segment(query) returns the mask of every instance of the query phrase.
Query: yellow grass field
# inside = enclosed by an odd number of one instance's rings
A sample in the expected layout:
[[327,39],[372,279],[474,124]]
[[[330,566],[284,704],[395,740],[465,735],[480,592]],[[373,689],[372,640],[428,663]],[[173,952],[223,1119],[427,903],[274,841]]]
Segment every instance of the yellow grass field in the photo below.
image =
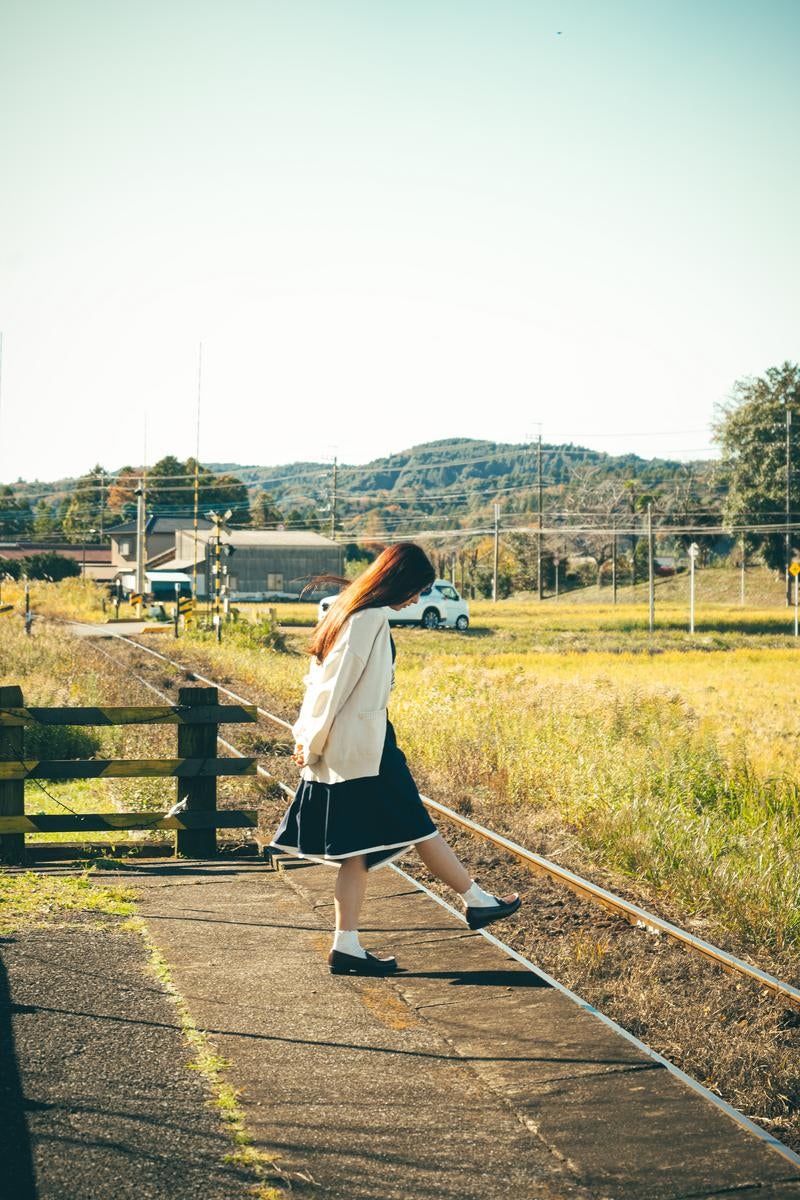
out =
[[[686,606],[661,592],[654,635],[648,632],[646,606],[526,601],[473,602],[468,633],[399,628],[393,631],[398,649],[397,685],[389,709],[415,774],[428,795],[461,808],[533,845],[541,832],[562,829],[586,857],[669,898],[683,912],[723,923],[744,945],[763,946],[779,954],[800,945],[800,781],[796,755],[800,709],[794,678],[800,659],[800,645],[792,632],[792,611],[777,603],[753,609],[720,602],[698,606],[696,634],[688,634]],[[222,644],[199,632],[175,644],[213,676],[224,676],[294,713],[300,702],[309,629],[284,625],[278,649],[261,641],[261,628],[243,612],[237,624],[226,627]],[[26,657],[38,658],[30,684],[49,678],[42,656],[49,641],[55,660],[66,651],[42,625],[33,639],[14,638],[13,670],[19,672]],[[309,620],[314,621],[315,606],[278,606],[278,619]],[[56,600],[55,610],[79,609],[75,596]],[[84,687],[73,655],[70,680],[77,692]],[[0,640],[0,673],[9,677]],[[97,698],[98,677],[85,681]]]

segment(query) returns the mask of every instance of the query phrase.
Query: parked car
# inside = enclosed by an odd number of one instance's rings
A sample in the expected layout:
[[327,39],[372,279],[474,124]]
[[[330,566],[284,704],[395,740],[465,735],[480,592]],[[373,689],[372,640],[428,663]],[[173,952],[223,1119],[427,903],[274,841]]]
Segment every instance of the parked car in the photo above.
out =
[[[453,585],[448,580],[435,580],[433,585],[421,594],[419,601],[415,604],[396,612],[390,610],[389,625],[418,625],[427,629],[444,628],[454,628],[463,632],[469,627],[469,612],[467,603],[461,597]],[[320,621],[337,596],[323,597],[318,606],[318,614]]]

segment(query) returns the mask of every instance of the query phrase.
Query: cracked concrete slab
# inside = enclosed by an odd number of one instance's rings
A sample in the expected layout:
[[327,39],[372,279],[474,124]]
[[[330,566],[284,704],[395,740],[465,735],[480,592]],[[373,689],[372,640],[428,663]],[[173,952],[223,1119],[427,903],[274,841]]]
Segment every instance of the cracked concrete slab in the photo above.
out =
[[275,873],[254,864],[174,864],[170,888],[163,887],[170,866],[161,862],[152,870],[140,863],[125,880],[140,888],[141,911],[193,1015],[231,1064],[230,1081],[240,1090],[247,1123],[257,1147],[312,1175],[314,1184],[294,1183],[296,1194],[361,1200],[491,1200],[513,1194],[534,1200],[680,1200],[716,1196],[800,1197],[800,1170],[654,1063],[648,1056],[483,937],[389,871],[371,875],[365,909],[365,943],[382,952],[396,952],[407,970],[387,980],[330,976],[325,959],[330,940],[334,872],[322,865]]

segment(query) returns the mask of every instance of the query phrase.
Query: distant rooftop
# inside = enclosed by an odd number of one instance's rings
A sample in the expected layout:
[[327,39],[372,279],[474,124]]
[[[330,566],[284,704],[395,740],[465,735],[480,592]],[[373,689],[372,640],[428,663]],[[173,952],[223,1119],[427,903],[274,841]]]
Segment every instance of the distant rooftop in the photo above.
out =
[[[227,533],[223,531],[222,538],[223,543],[230,543],[237,547],[256,546],[338,548],[340,544],[314,531],[258,530],[235,529]],[[206,540],[212,535],[209,530],[200,530],[199,540]]]
[[[165,517],[154,515],[149,517],[145,529],[146,534],[154,534],[174,532],[180,529],[193,529],[193,517]],[[107,531],[110,536],[135,534],[137,529],[137,522],[133,520],[112,528]],[[199,518],[197,527],[201,530],[213,528],[210,522],[205,518]]]

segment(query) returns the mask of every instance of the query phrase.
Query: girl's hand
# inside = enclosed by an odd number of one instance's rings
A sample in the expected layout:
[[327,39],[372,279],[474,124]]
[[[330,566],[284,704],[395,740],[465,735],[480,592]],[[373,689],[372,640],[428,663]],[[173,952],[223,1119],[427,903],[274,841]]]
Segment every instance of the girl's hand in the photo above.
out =
[[299,743],[295,745],[295,749],[292,758],[298,767],[302,768],[306,765],[305,760],[304,748],[303,745]]

